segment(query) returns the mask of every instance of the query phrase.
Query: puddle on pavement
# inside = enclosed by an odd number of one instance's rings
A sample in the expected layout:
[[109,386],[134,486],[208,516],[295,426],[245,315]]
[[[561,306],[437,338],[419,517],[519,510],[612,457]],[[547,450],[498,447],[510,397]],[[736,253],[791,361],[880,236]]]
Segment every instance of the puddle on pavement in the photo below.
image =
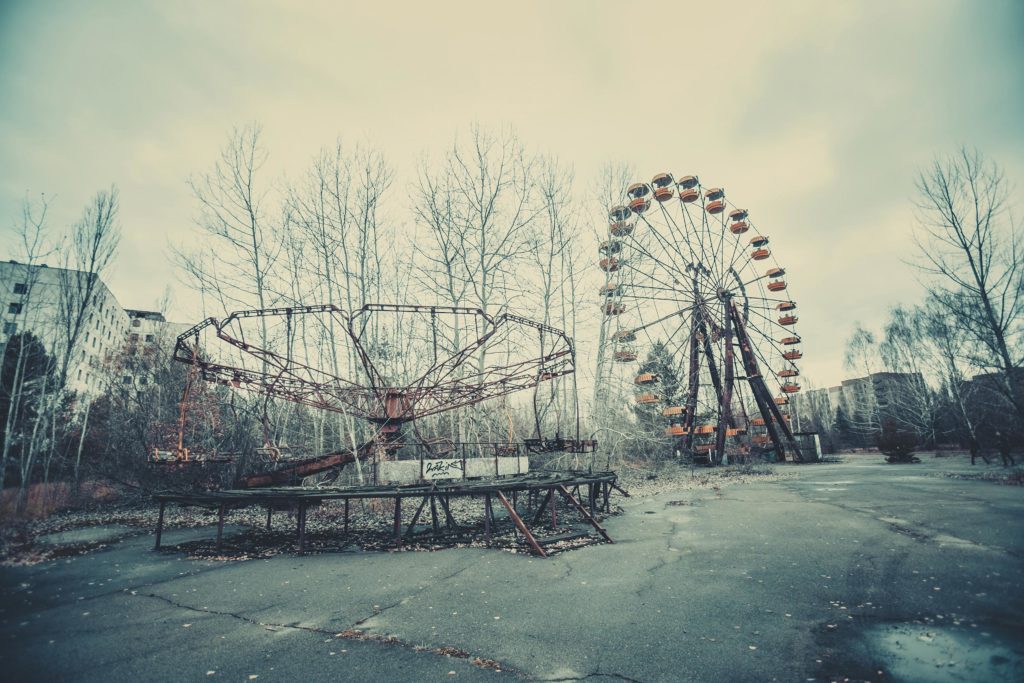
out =
[[936,683],[955,683],[977,681],[1024,680],[1024,654],[996,635],[981,628],[946,628],[913,624],[884,624],[865,630],[863,637],[872,652],[877,655],[888,672],[890,679],[910,681],[932,681]]

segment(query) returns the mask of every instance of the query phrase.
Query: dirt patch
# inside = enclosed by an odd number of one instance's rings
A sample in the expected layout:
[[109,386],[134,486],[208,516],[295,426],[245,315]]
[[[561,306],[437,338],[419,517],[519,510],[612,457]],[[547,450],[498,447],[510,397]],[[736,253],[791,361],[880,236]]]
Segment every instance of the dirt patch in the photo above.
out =
[[671,491],[690,490],[717,490],[726,486],[739,485],[757,482],[776,481],[793,477],[794,473],[785,471],[788,465],[778,465],[765,463],[732,465],[713,468],[688,466],[675,463],[665,463],[654,467],[647,465],[642,466],[625,463],[618,472],[620,485],[629,492],[632,497],[644,498]]

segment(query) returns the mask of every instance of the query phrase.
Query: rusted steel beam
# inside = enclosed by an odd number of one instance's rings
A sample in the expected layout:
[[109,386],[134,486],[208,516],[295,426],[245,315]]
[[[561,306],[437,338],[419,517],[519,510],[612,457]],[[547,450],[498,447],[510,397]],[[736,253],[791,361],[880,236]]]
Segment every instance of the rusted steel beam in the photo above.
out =
[[[354,455],[350,452],[343,453],[333,453],[313,458],[308,458],[286,466],[272,472],[255,474],[242,477],[239,481],[239,486],[243,488],[255,488],[278,484],[286,483],[295,478],[300,478],[312,475],[340,465],[346,464],[354,461]],[[370,447],[364,444],[359,451],[364,452]]]
[[557,489],[598,532],[609,544],[614,542],[607,533],[607,532],[586,509],[564,486],[560,484]]
[[306,526],[307,505],[304,503],[300,503],[298,508],[297,525],[298,547],[298,554],[305,554]]
[[761,373],[748,336],[745,327],[737,309],[733,305],[731,309],[735,324],[737,338],[740,343],[740,350],[748,377],[748,381],[769,435],[775,447],[779,462],[785,460],[785,447],[778,433],[777,427],[781,427],[788,441],[796,461],[803,461],[802,453],[772,396],[768,390]]
[[550,528],[553,530],[557,529],[557,498],[553,495],[549,495],[549,502],[551,518],[551,524]]
[[729,428],[734,426],[731,405],[734,377],[734,360],[732,316],[727,313],[725,317],[723,365],[724,379],[720,395],[719,420],[716,436],[716,455],[720,464],[723,460],[725,453],[726,436]]
[[[532,525],[537,525],[547,510],[549,501],[552,495],[553,489],[549,488],[541,503],[537,507],[536,512],[531,522]],[[530,494],[534,494],[535,492],[530,491]]]
[[414,532],[415,526],[419,518],[427,503],[429,496],[424,496],[415,513],[414,516],[405,533],[405,538],[410,538]]
[[226,510],[226,503],[221,503],[218,508],[218,520],[216,540],[216,551],[220,552],[222,548],[222,543],[223,529]]
[[166,501],[160,501],[158,520],[156,530],[155,546],[154,549],[159,550],[161,546],[162,531],[163,531]]
[[431,514],[432,534],[435,539],[438,535],[439,527],[437,509],[434,494],[429,496]]
[[402,543],[401,528],[401,496],[395,496],[394,509],[394,538],[396,547],[401,547]]
[[[692,316],[690,335],[688,378],[688,392],[684,416],[684,447],[688,452],[693,447],[693,429],[700,383],[699,346],[699,333],[698,316],[696,312]],[[695,293],[698,287],[695,278],[693,284]]]
[[505,508],[512,519],[515,525],[524,536],[535,553],[542,557],[547,557],[546,553],[537,542],[535,538],[526,525],[516,512],[513,506],[501,491],[497,491],[496,495]]
[[491,493],[486,493],[484,500],[484,510],[485,516],[484,523],[485,539],[487,547],[491,546],[492,535],[491,531],[492,521],[492,508]]
[[455,528],[456,530],[459,526],[451,512],[448,497],[447,495],[438,495],[438,501],[441,506],[446,518],[446,526],[450,529]]

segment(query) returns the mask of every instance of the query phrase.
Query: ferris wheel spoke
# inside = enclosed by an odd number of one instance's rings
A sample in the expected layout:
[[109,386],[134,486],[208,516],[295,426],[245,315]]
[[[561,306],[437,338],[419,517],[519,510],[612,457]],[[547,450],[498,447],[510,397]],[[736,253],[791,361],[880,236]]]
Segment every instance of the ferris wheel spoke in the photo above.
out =
[[677,316],[682,316],[687,312],[691,311],[699,304],[693,304],[693,305],[685,307],[652,321],[630,329],[634,334],[648,329],[656,325],[671,319]]
[[653,280],[666,288],[670,291],[676,291],[676,288],[660,279],[655,277],[650,273],[639,269],[634,265],[627,262],[622,262],[621,265],[623,269],[629,270],[643,277]]
[[678,268],[672,267],[656,257],[637,243],[630,246],[632,246],[640,251],[645,256],[660,266],[669,274],[681,274]]
[[[679,242],[685,243],[689,252],[690,258],[689,262],[692,263],[697,260],[695,252],[693,250],[690,240],[686,239],[686,232],[684,226],[679,226],[671,212],[663,204],[659,207],[671,233],[672,241],[671,246],[682,260],[687,260],[678,246]],[[657,235],[657,230],[653,232]]]
[[[640,216],[649,229],[647,233],[655,238],[666,251],[670,250],[676,254],[680,259],[688,264],[692,262],[693,258],[692,249],[691,250],[691,258],[689,261],[675,245],[664,237],[660,233],[645,215]],[[671,225],[668,221],[669,217],[668,213],[661,207],[664,216],[671,229]],[[678,267],[668,269],[674,272],[680,272],[680,269]]]

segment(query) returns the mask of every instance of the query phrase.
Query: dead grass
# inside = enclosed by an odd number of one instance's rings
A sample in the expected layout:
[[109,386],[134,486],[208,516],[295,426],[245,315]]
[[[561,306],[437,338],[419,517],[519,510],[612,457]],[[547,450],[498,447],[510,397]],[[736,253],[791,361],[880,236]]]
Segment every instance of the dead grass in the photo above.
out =
[[30,485],[27,490],[25,507],[21,514],[16,513],[18,489],[14,487],[4,489],[0,494],[0,521],[6,524],[17,521],[45,518],[61,510],[65,510],[71,507],[88,507],[99,504],[108,504],[117,500],[121,495],[120,490],[104,482],[88,481],[82,483],[78,496],[74,495],[71,484],[67,482],[59,482],[39,483]]

